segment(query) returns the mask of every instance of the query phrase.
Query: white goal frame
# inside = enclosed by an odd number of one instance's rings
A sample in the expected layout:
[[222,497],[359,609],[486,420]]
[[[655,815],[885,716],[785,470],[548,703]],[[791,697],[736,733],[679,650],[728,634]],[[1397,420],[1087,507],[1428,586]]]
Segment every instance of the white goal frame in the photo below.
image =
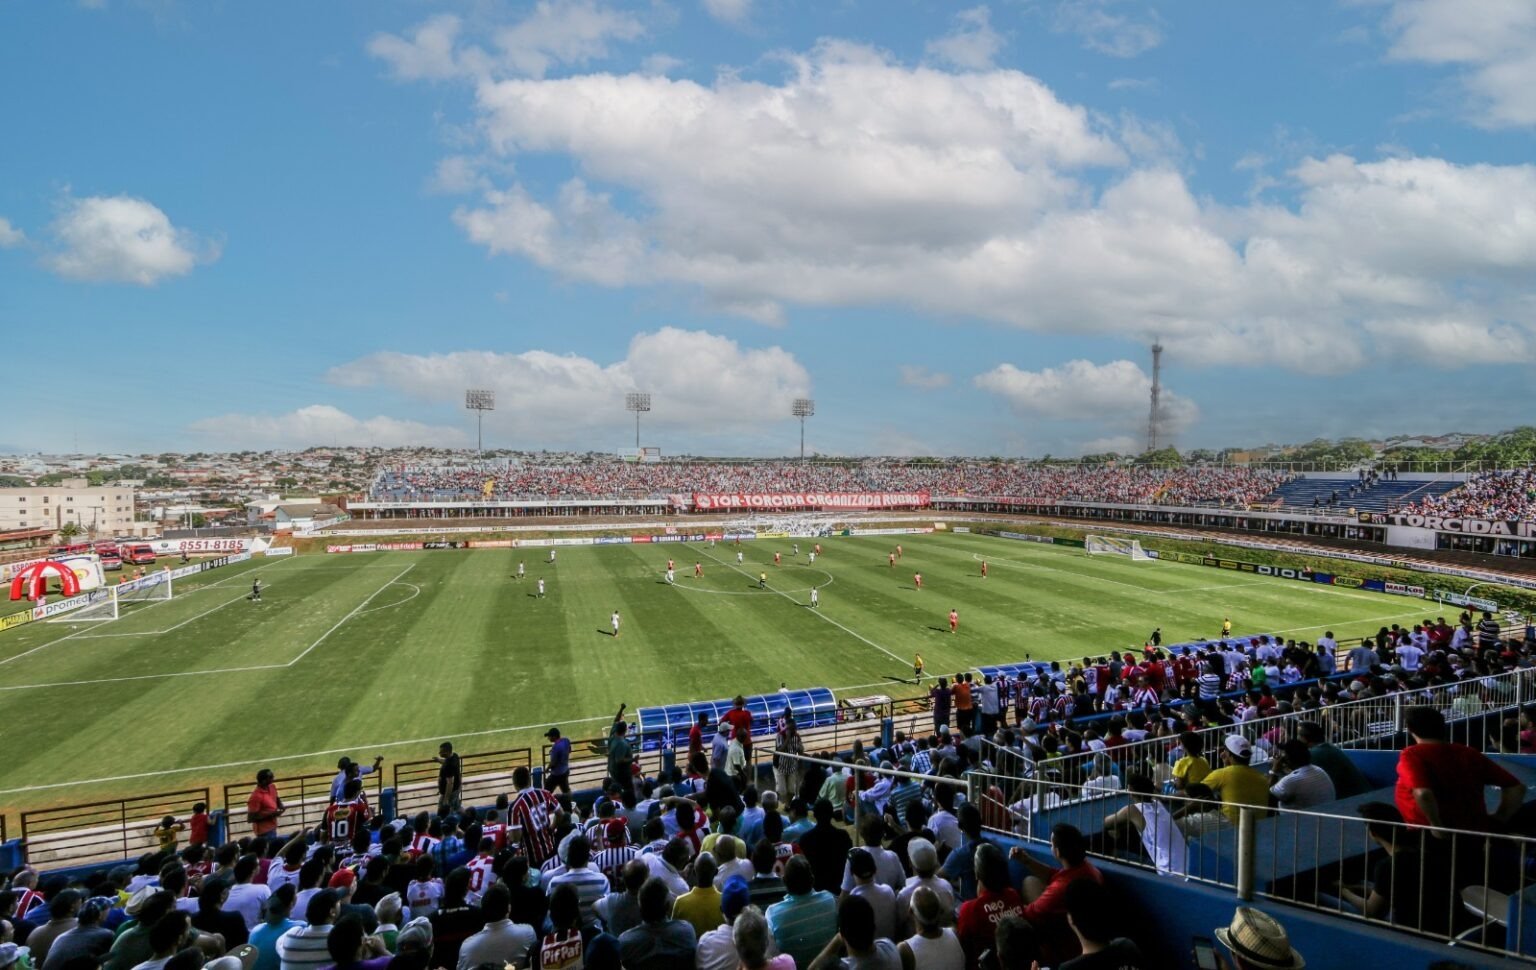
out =
[[1085,552],[1089,555],[1102,555],[1107,554],[1124,556],[1133,561],[1150,561],[1154,559],[1142,547],[1139,540],[1091,535],[1085,535]]
[[136,579],[126,580],[119,584],[91,591],[87,595],[89,601],[79,608],[48,618],[46,622],[80,623],[115,621],[121,617],[124,607],[150,602],[168,600],[174,597],[174,582],[169,569],[163,569]]

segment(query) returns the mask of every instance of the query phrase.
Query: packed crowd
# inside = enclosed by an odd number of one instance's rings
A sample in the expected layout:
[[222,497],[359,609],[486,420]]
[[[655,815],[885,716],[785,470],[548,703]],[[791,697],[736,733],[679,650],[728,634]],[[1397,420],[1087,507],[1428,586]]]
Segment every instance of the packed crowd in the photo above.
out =
[[1436,515],[1446,517],[1466,517],[1499,521],[1523,521],[1536,519],[1536,466],[1517,470],[1480,473],[1458,488],[1442,495],[1425,498],[1404,506],[1401,511],[1408,514]]
[[[1261,637],[1165,651],[1155,630],[1144,649],[1048,666],[1020,680],[941,678],[931,691],[932,733],[810,757],[790,710],[756,740],[742,699],[714,725],[701,714],[671,775],[645,774],[621,708],[609,730],[603,792],[585,808],[569,792],[571,744],[554,728],[543,788],[521,767],[493,806],[464,806],[461,760],[448,743],[439,751],[438,809],[408,818],[383,819],[366,800],[362,776],[379,768],[342,758],[322,825],[283,832],[287,808],[270,770],[259,771],[246,808],[252,836],[212,847],[205,805],[185,823],[169,817],[155,830],[160,849],[128,865],[75,880],[20,870],[0,894],[0,970],[476,970],[483,967],[799,970],[1016,970],[1150,967],[1114,915],[1121,906],[1088,855],[1113,849],[1117,826],[1133,848],[1155,814],[1154,762],[1169,764],[1161,785],[1209,806],[1179,819],[1180,831],[1195,837],[1245,805],[1318,805],[1364,784],[1329,749],[1322,712],[1347,700],[1480,678],[1526,663],[1533,643],[1502,639],[1491,616],[1382,629],[1345,652],[1327,635],[1314,644]],[[1006,852],[992,835],[1032,812],[1024,799],[1000,814],[1001,791],[974,805],[964,798],[970,772],[1129,789],[1133,804],[1092,840],[1069,824],[1051,828],[1049,863],[1018,848]],[[1296,955],[1278,924],[1257,910],[1240,909],[1225,933],[1238,967],[1271,967]],[[1227,737],[1217,769],[1206,760],[1201,731],[1288,711],[1310,718],[1293,736],[1266,737],[1264,757],[1240,734]],[[1122,745],[1162,737],[1167,756],[1138,763],[1116,755]],[[1536,752],[1536,712],[1509,731],[1510,744]],[[1436,824],[1411,797],[1387,823]],[[752,744],[771,745],[772,777],[753,771]],[[1428,716],[1409,724],[1428,743],[1445,729]],[[1458,777],[1443,764],[1425,764],[1421,773]],[[1142,838],[1161,868],[1174,858]],[[901,769],[929,780],[863,770]],[[1267,760],[1279,767],[1267,776],[1252,766]],[[1314,681],[1338,671],[1351,679]]]
[[510,462],[467,467],[388,467],[381,469],[369,492],[373,500],[412,501],[620,498],[668,499],[698,493],[893,492],[927,491],[936,496],[998,497],[1100,502],[1246,505],[1260,501],[1289,479],[1287,472],[1241,466],[1202,465],[1173,468],[1103,465],[1043,465],[1020,462],[956,462],[939,465],[880,460],[833,464],[772,461],[745,463],[678,462],[637,463],[595,458],[585,460],[542,464]]

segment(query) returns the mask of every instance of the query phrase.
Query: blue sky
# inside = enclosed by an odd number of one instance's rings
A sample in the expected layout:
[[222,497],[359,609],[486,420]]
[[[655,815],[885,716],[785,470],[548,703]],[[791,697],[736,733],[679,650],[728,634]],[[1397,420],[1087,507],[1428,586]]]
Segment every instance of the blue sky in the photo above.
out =
[[1536,338],[1536,6],[1516,0],[1354,0],[1259,4],[1148,3],[1123,0],[1000,0],[984,6],[903,0],[815,3],[796,0],[238,3],[0,0],[0,310],[9,397],[0,448],[115,451],[473,442],[462,390],[492,386],[501,406],[485,425],[488,445],[610,450],[634,443],[624,391],[652,392],[645,439],[669,454],[783,454],[799,446],[790,400],[816,398],[807,445],[827,453],[1063,455],[1143,444],[1151,337],[1165,343],[1166,426],[1178,447],[1241,445],[1349,434],[1498,430],[1530,419]]

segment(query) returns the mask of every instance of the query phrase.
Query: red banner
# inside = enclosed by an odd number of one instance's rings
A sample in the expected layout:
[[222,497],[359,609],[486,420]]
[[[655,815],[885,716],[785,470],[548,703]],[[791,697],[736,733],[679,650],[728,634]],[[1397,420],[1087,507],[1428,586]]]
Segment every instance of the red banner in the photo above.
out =
[[694,508],[703,511],[814,509],[845,509],[852,510],[921,507],[931,504],[929,492],[894,493],[890,492],[858,493],[693,493]]

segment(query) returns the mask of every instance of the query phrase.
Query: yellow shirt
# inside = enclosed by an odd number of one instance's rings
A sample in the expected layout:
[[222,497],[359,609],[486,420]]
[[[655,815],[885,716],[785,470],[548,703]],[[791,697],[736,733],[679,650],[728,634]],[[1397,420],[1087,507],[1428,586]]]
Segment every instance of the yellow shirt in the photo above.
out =
[[724,924],[721,893],[712,887],[706,889],[695,887],[687,893],[675,899],[671,918],[688,921],[694,928],[698,937]]
[[1212,770],[1208,761],[1202,756],[1193,756],[1185,755],[1176,762],[1172,769],[1173,777],[1182,779],[1186,786],[1199,783],[1205,780]]
[[1211,772],[1202,780],[1222,799],[1224,813],[1230,821],[1238,822],[1241,807],[1246,805],[1267,809],[1269,801],[1269,782],[1265,774],[1248,766],[1240,765],[1230,765]]

